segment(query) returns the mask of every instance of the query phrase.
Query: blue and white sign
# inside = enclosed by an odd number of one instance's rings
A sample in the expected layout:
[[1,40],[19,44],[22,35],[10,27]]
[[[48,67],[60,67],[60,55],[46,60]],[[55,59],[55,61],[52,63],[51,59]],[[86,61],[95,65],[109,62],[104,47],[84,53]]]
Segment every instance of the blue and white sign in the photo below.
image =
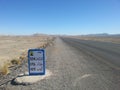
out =
[[29,49],[28,52],[28,65],[29,71],[29,75],[45,75],[45,50],[43,49]]

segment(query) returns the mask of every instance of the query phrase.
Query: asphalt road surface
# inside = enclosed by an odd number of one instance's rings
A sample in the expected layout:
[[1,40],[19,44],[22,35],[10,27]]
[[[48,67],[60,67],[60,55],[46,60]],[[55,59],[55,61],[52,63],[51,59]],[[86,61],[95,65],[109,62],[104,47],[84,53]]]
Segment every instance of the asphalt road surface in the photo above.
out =
[[120,45],[116,44],[101,42],[91,41],[87,41],[69,38],[56,38],[54,44],[54,46],[48,47],[46,50],[47,59],[46,62],[46,68],[52,72],[52,75],[49,77],[35,84],[26,86],[18,85],[13,85],[10,83],[6,84],[5,87],[6,87],[10,90],[120,90],[120,68],[119,70],[120,64]]

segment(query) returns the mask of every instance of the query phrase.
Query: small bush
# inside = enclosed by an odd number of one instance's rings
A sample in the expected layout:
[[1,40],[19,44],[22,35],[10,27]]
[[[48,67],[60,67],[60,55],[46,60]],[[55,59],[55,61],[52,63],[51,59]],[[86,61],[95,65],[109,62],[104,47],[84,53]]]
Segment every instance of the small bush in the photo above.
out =
[[19,59],[21,60],[25,60],[25,56],[20,56]]
[[9,70],[8,68],[8,64],[6,64],[0,69],[0,73],[3,75],[6,75],[11,72]]
[[16,59],[12,59],[14,60],[11,60],[11,63],[14,65],[19,65],[21,63],[20,60]]

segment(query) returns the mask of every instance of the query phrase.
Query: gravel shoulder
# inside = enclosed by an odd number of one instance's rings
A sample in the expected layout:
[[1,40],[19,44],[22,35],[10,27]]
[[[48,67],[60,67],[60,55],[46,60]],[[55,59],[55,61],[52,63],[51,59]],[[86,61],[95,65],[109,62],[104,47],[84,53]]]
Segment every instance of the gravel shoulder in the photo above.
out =
[[[24,86],[22,85],[12,85],[11,82],[6,83],[5,85],[1,86],[1,88],[6,87],[6,90],[119,90],[120,86],[120,75],[119,71],[113,69],[105,64],[101,63],[94,59],[97,59],[88,55],[83,54],[80,50],[75,48],[64,42],[59,38],[56,38],[55,43],[54,41],[54,46],[48,47],[46,50],[46,54],[47,58],[46,63],[46,68],[52,72],[52,75],[49,77],[36,83],[36,84]],[[21,68],[21,70],[27,70],[27,61]]]

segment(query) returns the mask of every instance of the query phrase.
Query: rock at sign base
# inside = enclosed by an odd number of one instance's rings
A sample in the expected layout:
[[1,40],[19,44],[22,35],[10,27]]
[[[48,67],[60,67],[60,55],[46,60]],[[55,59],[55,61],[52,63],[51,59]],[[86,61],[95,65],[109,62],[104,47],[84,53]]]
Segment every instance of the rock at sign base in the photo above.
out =
[[[26,73],[18,75],[18,77],[13,80],[12,83],[16,85],[30,85],[35,83],[41,80],[45,79],[50,76],[51,76],[52,73],[48,70],[46,70],[46,75],[42,75],[30,76],[29,76],[27,71]],[[27,73],[27,76],[26,74]]]

